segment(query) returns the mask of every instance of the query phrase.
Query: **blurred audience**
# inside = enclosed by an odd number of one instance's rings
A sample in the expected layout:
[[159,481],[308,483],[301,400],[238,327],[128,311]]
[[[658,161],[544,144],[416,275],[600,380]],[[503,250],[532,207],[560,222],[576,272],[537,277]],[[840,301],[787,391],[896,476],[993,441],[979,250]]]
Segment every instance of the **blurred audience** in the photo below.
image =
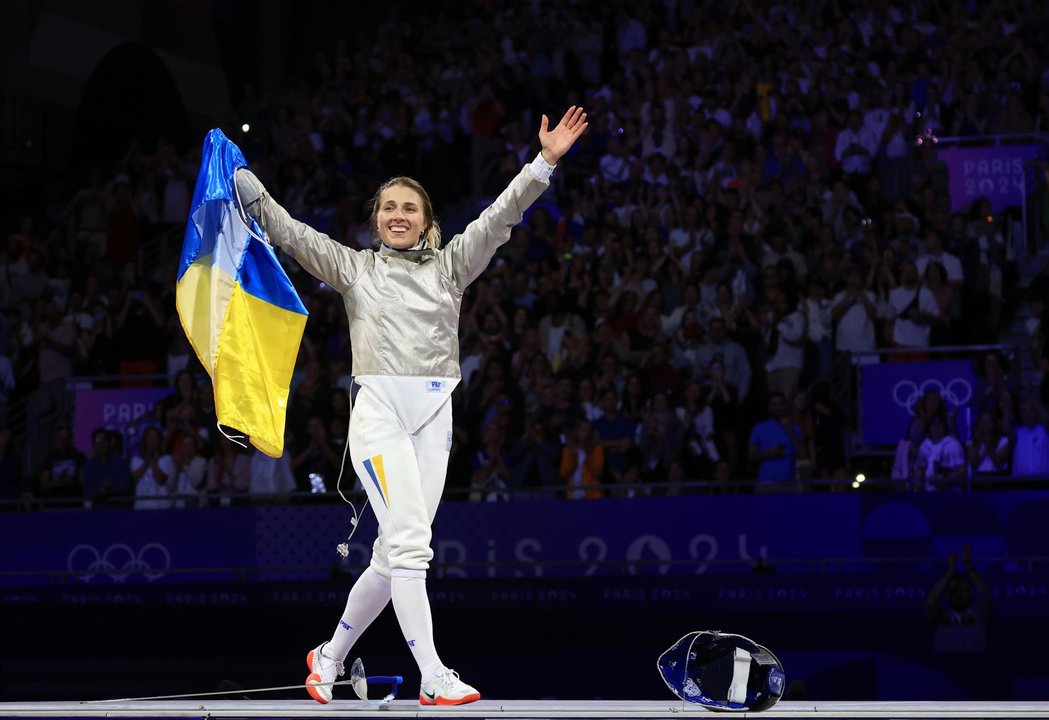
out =
[[[1044,13],[1006,5],[804,5],[641,3],[622,11],[595,2],[486,8],[438,0],[431,25],[399,59],[396,90],[386,72],[388,45],[379,39],[324,49],[288,87],[243,93],[237,121],[226,128],[272,193],[293,213],[351,248],[370,245],[370,193],[391,174],[413,175],[429,188],[447,236],[459,231],[538,149],[529,134],[541,114],[575,103],[586,106],[592,126],[483,278],[464,293],[461,333],[463,367],[449,486],[476,500],[502,499],[512,491],[566,487],[573,497],[645,492],[653,483],[757,477],[761,489],[809,476],[830,479],[850,474],[844,411],[851,401],[834,370],[843,353],[901,349],[892,359],[917,360],[928,347],[1002,337],[1021,307],[1039,380],[1049,375],[1043,319],[1049,269],[1043,269],[1021,302],[1009,229],[1016,212],[993,212],[986,197],[955,213],[935,136],[1046,131]],[[218,497],[334,490],[349,414],[350,346],[337,295],[289,262],[285,266],[311,312],[289,400],[286,459],[274,460],[228,444],[217,425],[211,385],[182,334],[173,303],[176,257],[142,259],[158,238],[181,234],[200,149],[160,141],[150,148],[134,142],[107,167],[91,168],[61,199],[12,216],[0,257],[0,427],[26,435],[25,406],[60,413],[70,377],[118,375],[126,386],[170,378],[175,390],[130,455],[98,431],[89,461],[77,455],[66,427],[34,452],[17,492],[42,498],[75,497],[100,505],[122,495],[142,508],[164,502],[199,505]],[[897,455],[898,474],[926,485],[969,473],[1049,474],[1044,421],[1049,382],[1014,409],[1004,357],[986,356],[972,403],[975,421],[971,436],[923,400]],[[535,44],[536,27],[543,37],[575,37],[574,44]],[[375,29],[376,39],[397,31],[390,23]]]

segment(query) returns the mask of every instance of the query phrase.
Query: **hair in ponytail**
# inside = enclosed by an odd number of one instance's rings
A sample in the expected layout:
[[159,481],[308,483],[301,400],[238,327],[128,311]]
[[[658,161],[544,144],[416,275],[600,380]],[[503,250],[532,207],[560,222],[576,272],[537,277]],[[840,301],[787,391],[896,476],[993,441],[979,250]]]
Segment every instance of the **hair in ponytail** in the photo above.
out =
[[424,248],[436,250],[440,248],[442,238],[440,225],[436,219],[432,218],[427,229],[423,234]]

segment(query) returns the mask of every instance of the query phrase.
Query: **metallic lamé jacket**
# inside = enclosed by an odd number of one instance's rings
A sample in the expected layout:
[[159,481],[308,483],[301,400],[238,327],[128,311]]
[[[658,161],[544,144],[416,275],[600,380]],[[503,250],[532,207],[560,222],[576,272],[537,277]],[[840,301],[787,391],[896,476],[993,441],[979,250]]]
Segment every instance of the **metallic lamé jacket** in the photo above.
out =
[[522,220],[523,214],[548,186],[527,165],[487,209],[441,249],[399,252],[383,247],[378,251],[350,249],[294,219],[266,193],[248,210],[260,223],[271,242],[285,250],[310,273],[342,294],[348,319],[353,357],[352,373],[356,376],[373,375],[460,378],[458,326],[463,290],[483,272],[499,246],[508,241],[512,228]]

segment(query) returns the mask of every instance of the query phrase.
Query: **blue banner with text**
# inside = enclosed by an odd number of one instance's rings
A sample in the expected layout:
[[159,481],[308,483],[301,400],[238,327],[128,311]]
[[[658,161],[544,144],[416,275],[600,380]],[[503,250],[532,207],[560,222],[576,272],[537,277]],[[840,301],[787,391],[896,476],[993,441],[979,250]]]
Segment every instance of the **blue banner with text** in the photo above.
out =
[[[432,575],[436,578],[476,577],[481,578],[704,575],[752,573],[761,557],[781,574],[800,572],[846,572],[876,577],[884,564],[939,567],[947,556],[971,544],[973,557],[1035,558],[1044,555],[1044,518],[1049,516],[1049,492],[1003,492],[922,494],[854,493],[695,496],[589,501],[527,501],[503,503],[444,503],[434,524]],[[0,583],[10,586],[48,583],[87,586],[102,584],[322,580],[340,572],[355,572],[367,563],[376,532],[374,517],[367,512],[349,543],[349,558],[341,558],[335,548],[349,535],[351,513],[345,505],[286,505],[185,510],[81,510],[67,512],[8,514],[0,525],[0,541],[8,551],[0,555]]]

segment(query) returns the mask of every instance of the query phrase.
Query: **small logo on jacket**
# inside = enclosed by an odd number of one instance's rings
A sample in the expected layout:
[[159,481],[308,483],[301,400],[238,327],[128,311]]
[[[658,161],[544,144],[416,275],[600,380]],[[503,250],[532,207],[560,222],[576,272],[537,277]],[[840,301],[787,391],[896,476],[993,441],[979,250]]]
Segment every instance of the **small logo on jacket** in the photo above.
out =
[[414,647],[415,645],[415,640],[413,639],[407,641],[407,645],[410,647]]
[[427,392],[436,393],[440,393],[444,392],[446,382],[439,380],[428,380],[427,383]]
[[340,620],[339,625],[346,630],[352,630],[353,628],[346,621],[342,620]]

